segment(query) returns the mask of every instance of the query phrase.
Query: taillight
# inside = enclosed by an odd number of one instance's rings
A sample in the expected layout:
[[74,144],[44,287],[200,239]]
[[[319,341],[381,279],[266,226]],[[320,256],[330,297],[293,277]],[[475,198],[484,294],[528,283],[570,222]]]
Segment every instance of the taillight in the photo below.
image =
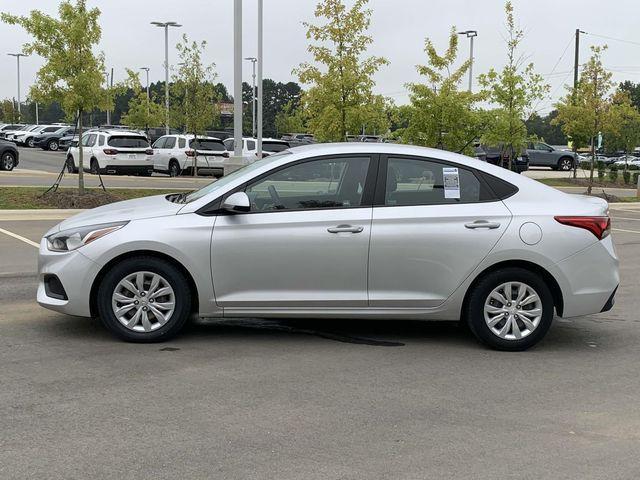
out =
[[595,235],[600,240],[609,235],[611,226],[610,216],[554,216],[555,220],[562,224],[574,227],[586,229]]
[[194,157],[195,155],[195,151],[193,150],[188,150],[185,152],[188,157]]
[[154,150],[152,149],[146,149],[145,151],[146,155],[152,155],[154,154]]
[[116,155],[118,152],[118,150],[116,149],[105,148],[103,151],[106,155]]

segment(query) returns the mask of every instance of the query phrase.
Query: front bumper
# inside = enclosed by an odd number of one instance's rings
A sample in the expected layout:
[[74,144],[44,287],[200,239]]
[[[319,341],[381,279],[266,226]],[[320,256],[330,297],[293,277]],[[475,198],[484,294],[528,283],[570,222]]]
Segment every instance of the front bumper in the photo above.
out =
[[[38,262],[38,278],[37,301],[43,307],[59,312],[71,315],[87,317],[91,316],[90,301],[91,287],[99,271],[99,266],[77,250],[63,253],[48,251],[45,238],[41,240]],[[50,296],[45,285],[45,279],[46,275],[55,275],[59,280],[68,299],[64,299],[56,295]]]

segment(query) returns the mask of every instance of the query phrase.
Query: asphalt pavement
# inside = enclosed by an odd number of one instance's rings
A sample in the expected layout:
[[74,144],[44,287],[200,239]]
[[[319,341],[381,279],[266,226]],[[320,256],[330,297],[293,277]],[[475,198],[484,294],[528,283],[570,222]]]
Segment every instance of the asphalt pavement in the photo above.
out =
[[640,477],[640,382],[637,369],[640,362],[640,299],[637,294],[640,271],[640,209],[633,205],[612,206],[613,236],[621,262],[622,282],[614,309],[604,314],[555,321],[547,337],[535,349],[520,353],[493,352],[478,345],[467,331],[453,324],[394,321],[265,321],[247,319],[225,322],[203,321],[192,324],[183,335],[167,343],[146,345],[129,344],[114,340],[96,320],[66,316],[39,308],[34,302],[37,250],[33,245],[57,219],[30,220],[17,216],[0,220],[0,448],[0,478],[227,479],[506,479],[634,479]]

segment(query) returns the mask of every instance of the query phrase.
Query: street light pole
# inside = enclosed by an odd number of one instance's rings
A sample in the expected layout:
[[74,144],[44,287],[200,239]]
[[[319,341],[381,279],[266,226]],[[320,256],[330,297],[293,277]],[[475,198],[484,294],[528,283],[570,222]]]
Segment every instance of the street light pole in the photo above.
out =
[[141,67],[140,69],[145,71],[146,73],[146,86],[147,106],[147,115],[149,115],[150,94],[149,89],[149,72],[150,68],[148,67]]
[[18,112],[18,116],[21,117],[21,99],[20,76],[20,57],[24,57],[29,56],[21,53],[20,53],[9,53],[8,55],[16,58],[17,64],[17,92]]
[[[107,125],[111,125],[110,118],[110,111],[111,110],[107,109],[106,114],[106,123]],[[104,73],[107,86],[107,92],[109,88],[109,73],[107,72],[102,72]]]
[[242,156],[243,147],[242,132],[242,95],[242,0],[234,0],[234,157],[239,158]]
[[257,51],[258,65],[258,94],[257,111],[257,146],[258,158],[262,158],[263,116],[263,0],[258,0],[257,18],[258,22],[257,34],[258,38],[258,47]]
[[165,32],[165,91],[165,123],[166,125],[165,130],[165,134],[169,134],[169,72],[168,49],[168,31],[169,27],[175,27],[177,28],[183,26],[174,21],[164,22],[160,22],[154,21],[150,24],[160,27],[164,28]]
[[256,66],[257,58],[253,57],[246,57],[245,60],[252,62],[252,123],[252,135],[255,139],[256,135]]
[[457,33],[461,35],[466,35],[470,40],[470,61],[469,70],[468,91],[470,92],[472,91],[473,71],[473,66],[474,58],[473,54],[474,42],[474,38],[478,35],[477,31],[473,30],[462,31]]

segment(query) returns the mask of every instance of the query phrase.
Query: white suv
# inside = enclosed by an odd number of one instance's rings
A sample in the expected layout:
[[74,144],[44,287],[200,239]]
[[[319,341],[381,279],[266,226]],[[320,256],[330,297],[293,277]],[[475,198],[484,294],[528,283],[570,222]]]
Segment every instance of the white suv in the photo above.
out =
[[[268,156],[275,153],[280,152],[289,148],[290,144],[286,141],[280,139],[264,138],[262,144],[263,156]],[[257,159],[257,140],[254,138],[243,138],[242,156],[252,162]],[[224,145],[231,155],[233,155],[235,143],[234,138],[229,138],[224,141]]]
[[193,174],[194,159],[197,161],[198,174],[211,174],[215,176],[223,176],[223,162],[229,155],[223,142],[218,137],[198,136],[197,140],[193,135],[175,134],[160,137],[153,145],[153,152],[154,170],[175,177],[184,173]]
[[74,173],[78,171],[79,148],[83,148],[83,169],[95,174],[136,174],[148,176],[153,173],[153,152],[146,137],[136,132],[117,130],[94,130],[83,134],[81,147],[77,145],[69,148],[66,163],[68,171]]

